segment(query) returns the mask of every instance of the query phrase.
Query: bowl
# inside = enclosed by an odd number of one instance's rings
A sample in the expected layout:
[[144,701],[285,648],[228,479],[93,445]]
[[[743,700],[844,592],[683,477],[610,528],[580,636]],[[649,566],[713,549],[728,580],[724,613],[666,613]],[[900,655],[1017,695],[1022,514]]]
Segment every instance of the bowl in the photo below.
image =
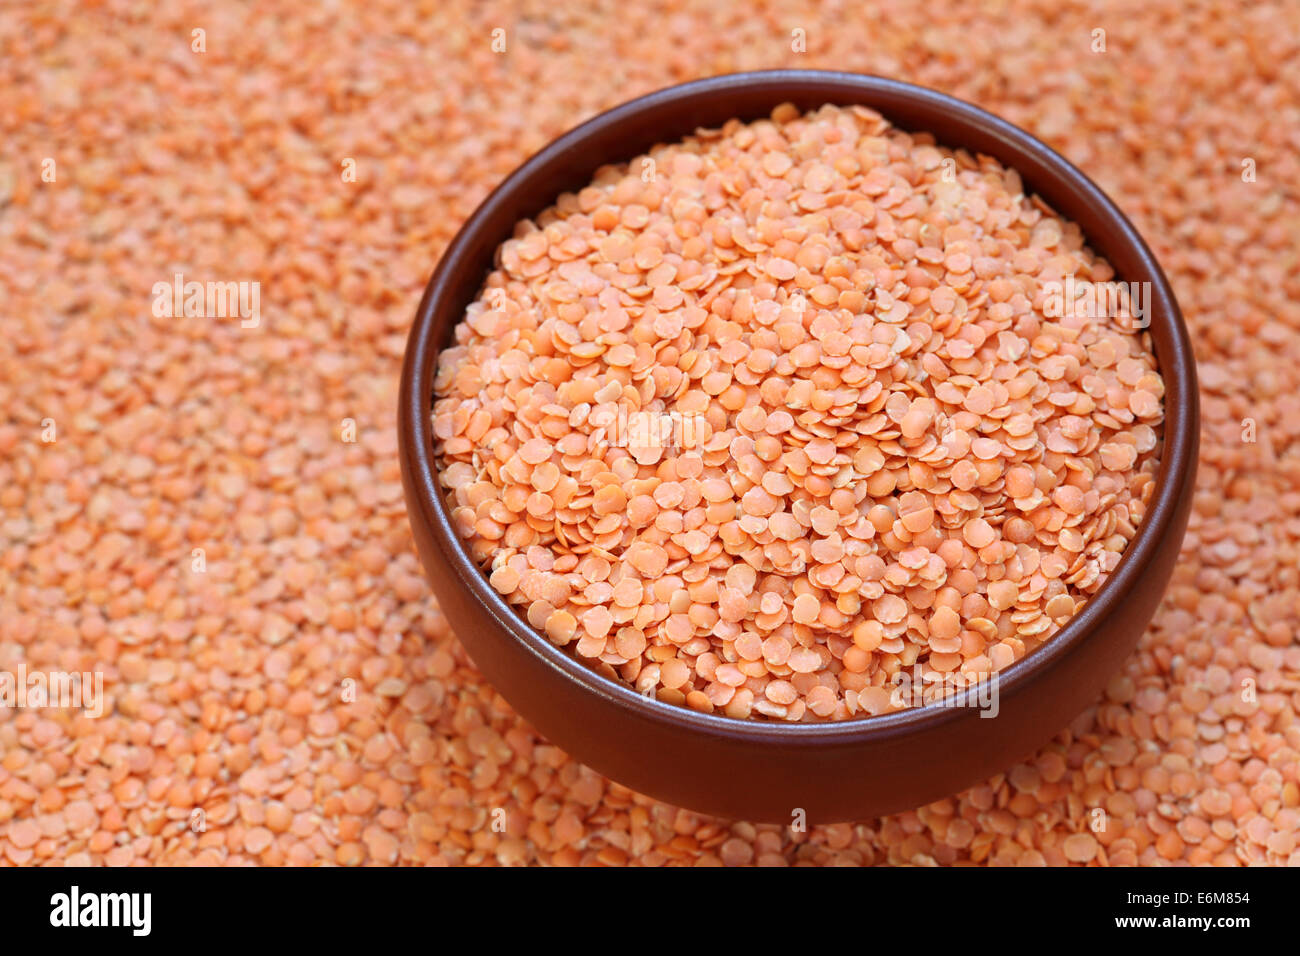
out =
[[[477,667],[504,697],[547,738],[584,763],[629,788],[683,807],[720,816],[789,824],[860,820],[929,803],[1002,771],[1049,740],[1093,701],[1130,654],[1154,613],[1174,567],[1189,515],[1197,459],[1199,419],[1195,365],[1189,338],[1171,288],[1149,248],[1117,207],[1087,177],[1036,138],[981,109],[939,93],[890,79],[840,72],[781,70],[718,76],[655,92],[603,113],[555,140],[508,177],[470,217],[438,263],[421,301],[405,352],[398,418],[402,475],[409,515],[421,560],[444,613]],[[455,532],[437,479],[431,425],[432,386],[438,353],[492,268],[494,252],[517,224],[591,181],[595,170],[732,119],[757,120],[785,101],[807,110],[827,104],[870,106],[900,129],[931,132],[942,145],[990,155],[1021,173],[1025,188],[1081,227],[1089,245],[1111,263],[1119,280],[1150,282],[1150,332],[1166,387],[1163,445],[1154,493],[1139,529],[1104,586],[1052,639],[997,674],[997,716],[977,705],[975,689],[953,707],[932,704],[873,717],[834,722],[789,724],[706,714],[641,696],[632,688],[596,673],[541,636],[491,587]]]

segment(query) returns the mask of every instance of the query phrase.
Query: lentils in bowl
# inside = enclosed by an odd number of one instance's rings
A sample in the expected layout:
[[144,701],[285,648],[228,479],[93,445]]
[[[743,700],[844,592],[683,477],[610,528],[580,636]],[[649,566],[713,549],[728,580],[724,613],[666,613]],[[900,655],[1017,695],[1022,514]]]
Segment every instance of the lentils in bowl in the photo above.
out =
[[[869,108],[826,106],[805,114],[787,104],[756,123],[734,121],[599,171],[586,189],[564,194],[499,248],[495,267],[438,360],[432,423],[439,474],[456,529],[495,587],[546,638],[604,674],[667,702],[738,718],[807,721],[866,717],[946,696],[1005,667],[1049,640],[1097,592],[1135,534],[1154,486],[1165,393],[1139,307],[1076,227],[1024,192],[1015,170],[897,129]],[[899,700],[901,673],[915,673],[925,692]]]

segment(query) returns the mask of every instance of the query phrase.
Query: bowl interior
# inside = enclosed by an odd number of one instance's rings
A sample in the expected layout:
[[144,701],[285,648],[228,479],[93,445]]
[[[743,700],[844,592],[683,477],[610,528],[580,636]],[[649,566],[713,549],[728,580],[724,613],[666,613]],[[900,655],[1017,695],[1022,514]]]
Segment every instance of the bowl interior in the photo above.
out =
[[599,166],[628,160],[660,143],[667,143],[732,119],[755,120],[787,101],[806,111],[828,104],[869,106],[902,130],[931,132],[941,145],[990,155],[1020,173],[1025,189],[1080,226],[1089,246],[1111,264],[1118,279],[1149,283],[1150,332],[1166,390],[1162,444],[1154,494],[1142,522],[1106,583],[1052,639],[998,673],[1000,694],[1010,694],[1104,622],[1108,611],[1142,586],[1141,576],[1174,522],[1177,502],[1194,474],[1198,424],[1196,377],[1190,342],[1169,283],[1148,247],[1122,213],[1086,176],[1029,134],[978,108],[936,92],[880,77],[821,71],[781,70],[723,76],[673,87],[624,104],[575,128],[532,157],[483,202],[447,249],[427,287],[407,347],[398,417],[426,518],[449,565],[491,618],[514,634],[521,653],[540,655],[557,674],[620,707],[639,709],[654,718],[708,732],[787,740],[792,736],[838,738],[903,733],[923,722],[939,723],[953,718],[958,707],[927,705],[876,716],[829,722],[789,724],[708,714],[641,696],[629,687],[598,674],[538,634],[491,587],[455,534],[436,474],[430,421],[433,375],[437,357],[492,268],[495,249],[511,235],[517,222],[541,212],[561,193],[585,187]]

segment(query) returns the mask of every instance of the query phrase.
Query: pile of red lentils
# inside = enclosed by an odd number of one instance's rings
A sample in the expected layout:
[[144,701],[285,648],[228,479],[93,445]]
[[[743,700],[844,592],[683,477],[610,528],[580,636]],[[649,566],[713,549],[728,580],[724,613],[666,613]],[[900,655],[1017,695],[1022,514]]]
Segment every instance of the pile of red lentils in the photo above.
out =
[[[1019,0],[996,9],[963,2],[782,3],[779,10],[714,0],[566,5],[438,0],[260,7],[56,1],[11,5],[0,20],[0,401],[0,671],[100,671],[107,701],[98,719],[75,708],[0,708],[0,861],[16,864],[921,864],[1284,864],[1298,862],[1300,725],[1300,294],[1294,260],[1299,243],[1300,11],[1284,0],[1215,5]],[[521,721],[472,668],[436,607],[413,550],[400,490],[392,414],[405,335],[432,264],[476,203],[530,153],[586,117],[639,94],[699,76],[782,65],[881,73],[940,89],[995,111],[1045,140],[1089,173],[1133,218],[1171,276],[1198,350],[1204,422],[1197,496],[1180,563],[1149,633],[1100,699],[1030,759],[962,793],[888,818],[806,829],[715,819],[651,801],[580,767]],[[262,320],[154,316],[152,287],[179,272],[196,281],[260,281]]]
[[[1100,309],[1096,290],[1114,288],[1112,270],[1088,250],[1078,229],[1025,196],[1016,173],[893,128],[874,110],[828,105],[805,116],[785,103],[767,121],[728,124],[609,170],[517,229],[439,363],[432,423],[454,522],[498,590],[556,645],[658,699],[739,718],[839,719],[900,709],[898,674],[910,666],[931,699],[985,679],[1051,638],[1108,576],[1133,536],[1153,487],[1164,384],[1127,300]],[[1094,290],[1066,303],[1066,279]]]

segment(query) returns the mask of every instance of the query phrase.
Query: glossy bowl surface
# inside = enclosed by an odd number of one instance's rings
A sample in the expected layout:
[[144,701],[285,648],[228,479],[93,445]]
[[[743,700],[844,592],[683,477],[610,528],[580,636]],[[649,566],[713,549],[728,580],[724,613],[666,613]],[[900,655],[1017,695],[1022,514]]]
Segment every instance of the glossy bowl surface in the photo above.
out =
[[[507,178],[473,214],[447,249],[428,284],[406,347],[398,413],[401,465],[409,516],[424,568],[451,625],[483,674],[542,734],[583,762],[628,787],[678,805],[722,816],[789,823],[803,813],[809,822],[856,820],[919,806],[998,773],[1043,744],[1093,701],[1129,655],[1153,615],[1174,567],[1188,518],[1197,460],[1199,421],[1195,364],[1189,338],[1169,283],[1144,241],[1115,205],[1084,175],[1037,139],[983,110],[939,93],[893,80],[849,73],[780,70],[722,76],[665,89],[605,112],[552,142]],[[1150,282],[1150,330],[1166,388],[1163,445],[1154,496],[1137,534],[1106,584],[1054,638],[998,674],[997,717],[983,717],[976,706],[925,706],[881,716],[830,723],[790,724],[707,715],[640,696],[632,689],[596,674],[544,639],[492,589],[455,534],[436,476],[430,416],[436,355],[489,273],[495,251],[519,222],[589,182],[596,169],[733,118],[758,119],[785,101],[807,110],[827,103],[868,105],[902,129],[931,132],[943,145],[992,156],[1020,172],[1026,189],[1081,226],[1089,245],[1111,263],[1119,280]]]

